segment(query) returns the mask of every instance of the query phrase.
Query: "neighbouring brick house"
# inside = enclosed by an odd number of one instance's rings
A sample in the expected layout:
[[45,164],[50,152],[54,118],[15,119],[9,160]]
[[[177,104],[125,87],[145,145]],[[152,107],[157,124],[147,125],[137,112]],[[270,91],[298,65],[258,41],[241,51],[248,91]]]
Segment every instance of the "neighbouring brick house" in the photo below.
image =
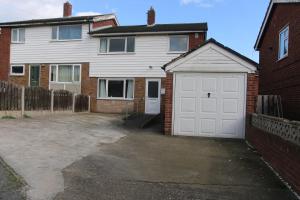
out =
[[[300,0],[271,0],[254,48],[260,52],[259,77],[259,93],[263,95],[280,95],[282,98],[284,117],[294,120],[300,120],[300,25]],[[253,114],[247,124],[246,138],[252,146],[256,148],[263,158],[291,187],[295,191],[300,195],[300,123],[297,121],[291,121],[283,118],[275,117],[259,114]]]
[[295,120],[300,120],[300,42],[300,0],[275,0],[271,1],[261,28],[254,48],[260,53],[260,81],[259,79],[260,84],[259,93],[263,95],[280,95],[282,99],[284,117]]
[[139,112],[151,114],[159,114],[163,108],[164,96],[160,94],[164,87],[165,72],[161,68],[165,63],[206,41],[207,23],[167,24],[155,24],[155,12],[152,7],[148,12],[147,25],[129,26],[120,26],[114,14],[76,17],[71,16],[72,12],[72,5],[67,2],[64,6],[64,17],[58,18],[1,23],[0,47],[0,78],[20,85],[31,86],[38,86],[50,89],[65,89],[77,93],[82,93],[91,96],[91,111],[108,113]]

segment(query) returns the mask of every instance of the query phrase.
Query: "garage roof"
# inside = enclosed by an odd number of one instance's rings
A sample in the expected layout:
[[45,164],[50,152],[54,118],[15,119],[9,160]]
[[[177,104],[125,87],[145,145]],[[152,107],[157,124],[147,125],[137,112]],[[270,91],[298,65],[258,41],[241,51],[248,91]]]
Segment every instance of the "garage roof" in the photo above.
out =
[[207,51],[212,50],[216,53],[215,54],[213,58],[217,60],[212,60],[211,58],[206,60],[207,57],[203,57],[199,59],[199,64],[206,65],[204,66],[212,65],[216,66],[225,65],[229,63],[234,63],[232,62],[238,63],[248,69],[247,71],[251,71],[253,72],[257,70],[258,64],[258,63],[250,59],[243,55],[228,47],[227,47],[220,43],[215,40],[216,39],[211,38],[201,45],[195,49],[193,49],[179,56],[163,66],[163,69],[167,71],[172,70],[178,66],[186,62],[196,56],[202,53]]

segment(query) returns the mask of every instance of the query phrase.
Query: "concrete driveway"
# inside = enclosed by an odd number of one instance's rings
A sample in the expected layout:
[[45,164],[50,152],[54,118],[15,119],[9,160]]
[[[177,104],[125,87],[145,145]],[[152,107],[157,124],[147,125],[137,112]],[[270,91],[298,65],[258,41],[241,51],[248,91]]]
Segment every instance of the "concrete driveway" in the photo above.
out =
[[156,130],[141,130],[127,129],[121,126],[122,122],[120,116],[88,114],[56,116],[22,120],[0,120],[0,156],[23,177],[29,186],[28,195],[33,200],[45,200],[49,199],[62,200],[151,200],[183,200],[187,199],[210,200],[291,200],[297,199],[292,194],[260,159],[258,155],[248,148],[246,144],[242,141],[221,140],[198,138],[169,137],[161,135]]
[[125,130],[119,127],[122,121],[120,117],[112,116],[102,116],[90,114],[77,114],[75,115],[55,115],[55,116],[21,120],[0,120],[0,156],[20,175],[24,178],[28,185],[28,190],[27,195],[29,199],[36,200],[44,200],[53,199],[56,194],[64,190],[64,181],[62,173],[63,169],[74,162],[97,151],[102,144],[107,144],[115,142],[125,135]]
[[117,142],[113,144],[102,146],[101,150],[76,162],[64,169],[65,191],[57,195],[55,200],[177,200],[293,200],[297,199],[280,181],[255,152],[248,148],[244,141],[224,140],[197,138],[169,137],[160,135],[152,131],[130,130],[128,135]]

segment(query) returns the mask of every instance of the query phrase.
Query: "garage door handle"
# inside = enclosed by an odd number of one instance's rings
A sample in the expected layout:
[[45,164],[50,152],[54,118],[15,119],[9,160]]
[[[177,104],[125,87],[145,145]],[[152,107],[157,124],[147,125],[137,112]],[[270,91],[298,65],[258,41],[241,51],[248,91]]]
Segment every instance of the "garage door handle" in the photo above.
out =
[[211,95],[211,94],[212,93],[208,93],[207,95],[209,99]]

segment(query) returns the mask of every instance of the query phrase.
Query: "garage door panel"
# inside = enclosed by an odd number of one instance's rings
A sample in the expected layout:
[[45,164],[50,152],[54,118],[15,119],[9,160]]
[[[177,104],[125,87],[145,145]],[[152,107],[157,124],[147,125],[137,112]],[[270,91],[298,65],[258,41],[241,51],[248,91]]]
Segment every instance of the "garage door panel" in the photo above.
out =
[[236,73],[183,73],[185,74],[178,73],[175,77],[175,85],[180,86],[174,88],[175,92],[174,119],[174,134],[178,135],[195,136],[205,136],[231,138],[244,138],[245,102],[245,75]]

